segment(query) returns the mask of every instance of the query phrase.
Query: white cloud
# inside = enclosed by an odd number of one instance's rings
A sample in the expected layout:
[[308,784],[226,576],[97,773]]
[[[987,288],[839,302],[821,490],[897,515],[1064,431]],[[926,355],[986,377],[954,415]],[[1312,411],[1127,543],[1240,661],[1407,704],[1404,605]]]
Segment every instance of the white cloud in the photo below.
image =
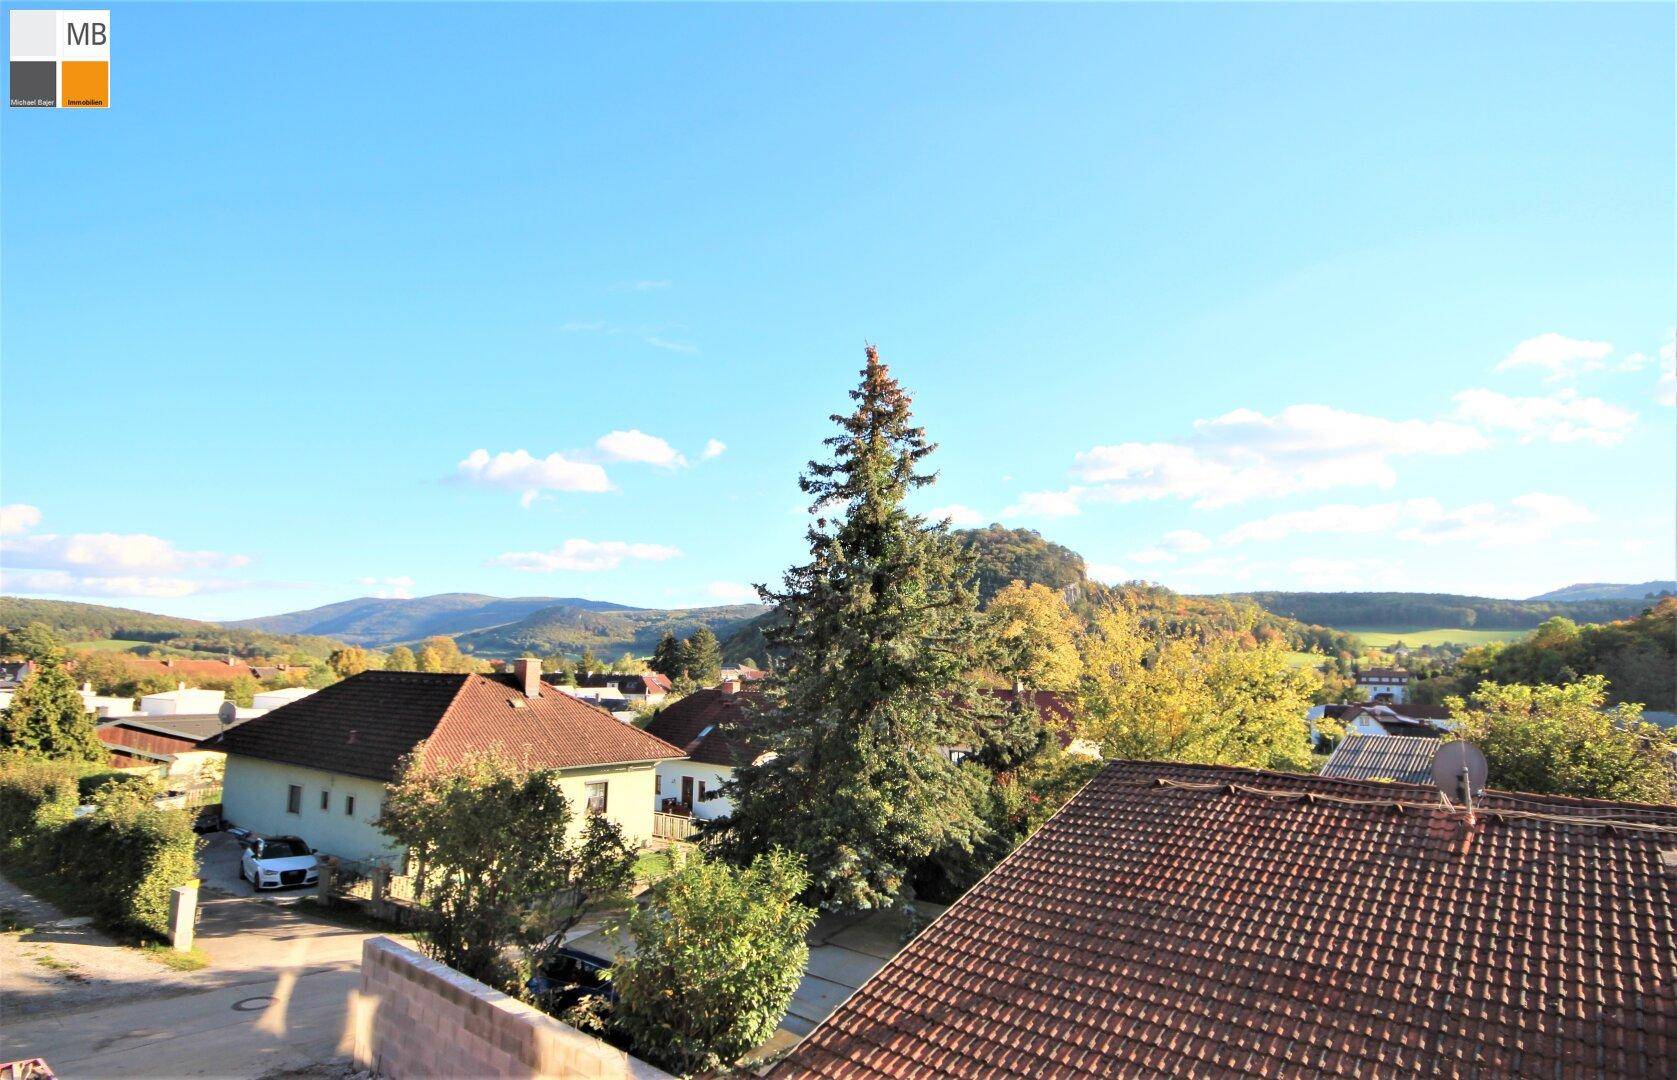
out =
[[1636,422],[1637,414],[1594,397],[1581,397],[1573,389],[1564,389],[1546,397],[1513,397],[1486,389],[1469,389],[1455,395],[1456,416],[1490,430],[1505,430],[1517,433],[1523,443],[1544,440],[1553,443],[1589,442],[1601,446],[1610,446],[1619,443]]
[[698,354],[700,350],[696,346],[689,343],[672,340],[656,335],[646,335],[643,340],[646,344],[657,349],[690,355]]
[[1661,366],[1655,397],[1657,403],[1667,406],[1677,406],[1677,331],[1673,331],[1659,351]]
[[984,515],[975,509],[957,503],[930,509],[924,515],[927,520],[936,522],[947,518],[954,528],[969,528],[985,525]]
[[638,280],[630,284],[630,289],[641,292],[662,290],[670,287],[672,283],[666,279],[659,279],[653,280],[647,279],[645,280]]
[[476,449],[457,465],[456,477],[471,483],[520,491],[522,504],[527,508],[543,491],[602,492],[611,490],[611,484],[603,468],[598,464],[574,460],[556,452],[539,459],[522,449],[491,455],[486,449]]
[[1170,552],[1158,547],[1149,547],[1131,553],[1128,558],[1131,562],[1146,565],[1151,565],[1160,563],[1173,562],[1176,556]]
[[1202,534],[1193,530],[1183,529],[1167,532],[1161,539],[1161,545],[1168,550],[1185,553],[1198,553],[1209,549],[1212,545],[1211,541]]
[[1021,493],[1016,503],[1004,509],[1003,516],[1007,518],[1032,517],[1055,517],[1074,516],[1081,512],[1079,502],[1085,490],[1076,486],[1063,491],[1046,491]]
[[1312,557],[1300,557],[1288,563],[1287,568],[1295,577],[1296,584],[1306,589],[1334,590],[1341,589],[1382,589],[1398,587],[1401,583],[1401,563],[1383,559],[1343,559]]
[[1120,584],[1133,579],[1133,575],[1117,564],[1099,563],[1087,563],[1085,567],[1086,574],[1092,579],[1107,584]]
[[138,571],[169,573],[191,570],[239,568],[251,562],[247,556],[210,551],[182,551],[166,540],[145,534],[98,533],[65,535],[45,534],[8,539],[0,547],[0,555],[8,566],[39,570],[62,570],[93,575],[123,574]]
[[1572,525],[1594,522],[1595,514],[1567,497],[1541,493],[1530,493],[1513,498],[1503,505],[1484,501],[1448,511],[1436,498],[1422,498],[1367,505],[1339,504],[1277,514],[1239,525],[1222,536],[1223,545],[1280,541],[1296,535],[1389,535],[1403,541],[1428,545],[1455,543],[1486,548],[1537,543]]
[[702,459],[708,460],[719,456],[726,451],[727,445],[720,440],[713,438],[709,438],[706,443],[701,454]]
[[356,582],[362,586],[375,588],[374,597],[384,599],[412,599],[414,580],[406,576],[384,578],[370,577],[360,577]]
[[1522,341],[1496,365],[1499,372],[1525,367],[1535,368],[1545,372],[1545,381],[1573,378],[1583,373],[1604,369],[1606,358],[1614,351],[1611,342],[1580,340],[1550,332]]
[[1272,417],[1246,408],[1196,422],[1193,436],[1178,442],[1128,443],[1095,447],[1077,454],[1073,472],[1084,483],[1061,492],[1033,493],[1022,498],[1008,514],[1076,514],[1079,502],[1189,499],[1202,508],[1339,487],[1390,486],[1397,480],[1390,458],[1412,455],[1453,455],[1487,446],[1484,436],[1472,427],[1449,421],[1395,420],[1305,403],[1287,407]]
[[749,584],[726,581],[713,581],[706,586],[705,593],[707,597],[720,603],[734,604],[755,603],[760,599],[756,589]]
[[1584,506],[1565,496],[1540,493],[1531,493],[1515,497],[1505,507],[1488,502],[1474,504],[1443,514],[1434,520],[1418,522],[1397,533],[1400,539],[1427,545],[1452,543],[1471,544],[1483,548],[1516,546],[1542,542],[1568,526],[1596,522],[1597,516]]
[[508,552],[490,559],[488,565],[535,573],[549,573],[559,571],[595,572],[613,569],[627,560],[660,562],[682,555],[678,548],[655,544],[571,539],[548,551]]
[[231,591],[247,587],[250,583],[242,581],[204,580],[148,575],[79,575],[60,570],[6,570],[4,574],[4,588],[20,592],[79,597],[96,597],[175,598],[206,592]]
[[609,461],[646,463],[664,468],[684,467],[687,463],[685,457],[673,449],[664,439],[641,432],[637,428],[626,431],[613,431],[595,441],[596,449]]
[[1333,504],[1305,510],[1283,512],[1242,524],[1225,533],[1220,540],[1225,544],[1237,544],[1256,541],[1277,541],[1296,534],[1370,534],[1391,532],[1408,519],[1436,520],[1445,513],[1437,499],[1425,498],[1369,505]]
[[28,531],[41,521],[41,513],[38,508],[28,504],[16,503],[0,507],[0,536],[16,535]]

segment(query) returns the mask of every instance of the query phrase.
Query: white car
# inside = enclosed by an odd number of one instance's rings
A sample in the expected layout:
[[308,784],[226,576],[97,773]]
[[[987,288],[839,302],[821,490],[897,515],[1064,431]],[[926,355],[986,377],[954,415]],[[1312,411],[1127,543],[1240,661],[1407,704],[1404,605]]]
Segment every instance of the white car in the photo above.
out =
[[251,837],[243,841],[244,850],[241,855],[240,876],[259,890],[292,886],[307,887],[318,884],[318,863],[314,852],[302,839],[292,836]]

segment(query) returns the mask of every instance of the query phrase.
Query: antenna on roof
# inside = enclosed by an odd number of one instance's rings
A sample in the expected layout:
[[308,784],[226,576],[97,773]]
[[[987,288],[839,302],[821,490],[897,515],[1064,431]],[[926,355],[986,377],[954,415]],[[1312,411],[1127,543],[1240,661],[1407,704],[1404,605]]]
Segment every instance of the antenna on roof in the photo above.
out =
[[1467,808],[1469,821],[1473,821],[1473,798],[1484,791],[1488,775],[1488,765],[1482,752],[1472,743],[1458,740],[1446,743],[1437,751],[1431,772],[1433,781],[1449,803],[1463,803]]
[[237,718],[237,706],[235,702],[229,700],[223,702],[218,710],[218,717],[223,728],[232,726]]

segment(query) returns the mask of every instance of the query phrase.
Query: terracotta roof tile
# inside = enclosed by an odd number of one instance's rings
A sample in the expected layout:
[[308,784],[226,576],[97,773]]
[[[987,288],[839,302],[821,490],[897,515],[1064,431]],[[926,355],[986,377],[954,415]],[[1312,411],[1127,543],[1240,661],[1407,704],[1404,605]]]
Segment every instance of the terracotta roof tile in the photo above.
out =
[[748,705],[756,701],[759,696],[750,690],[731,693],[715,688],[696,690],[658,711],[645,728],[646,732],[684,750],[688,758],[696,762],[728,766],[740,764],[749,754],[737,735],[740,727],[749,723]]
[[[1677,808],[1487,792],[1471,836],[1460,812],[1443,810],[1431,785],[1385,784],[1168,763],[1116,762],[820,1025],[772,1075],[779,1078],[1139,1076],[1143,1075],[1556,1077],[1677,1074],[1677,919],[1662,851],[1677,850]],[[1605,819],[1659,826],[1666,831],[1604,826]],[[1566,816],[1566,823],[1532,818],[1529,813]]]
[[618,720],[600,709],[543,684],[539,698],[526,698],[511,676],[371,671],[359,674],[239,725],[215,744],[226,752],[385,781],[393,779],[398,761],[426,739],[426,762],[446,762],[494,744],[540,768],[558,768],[683,757],[681,750]]

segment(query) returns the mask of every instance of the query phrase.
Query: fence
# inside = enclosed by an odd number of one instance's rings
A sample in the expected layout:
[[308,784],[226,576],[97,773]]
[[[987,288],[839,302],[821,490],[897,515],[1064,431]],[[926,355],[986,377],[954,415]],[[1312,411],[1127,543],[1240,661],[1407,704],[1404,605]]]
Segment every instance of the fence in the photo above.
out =
[[690,816],[653,812],[653,836],[660,839],[680,841],[690,840],[697,833],[697,826]]

